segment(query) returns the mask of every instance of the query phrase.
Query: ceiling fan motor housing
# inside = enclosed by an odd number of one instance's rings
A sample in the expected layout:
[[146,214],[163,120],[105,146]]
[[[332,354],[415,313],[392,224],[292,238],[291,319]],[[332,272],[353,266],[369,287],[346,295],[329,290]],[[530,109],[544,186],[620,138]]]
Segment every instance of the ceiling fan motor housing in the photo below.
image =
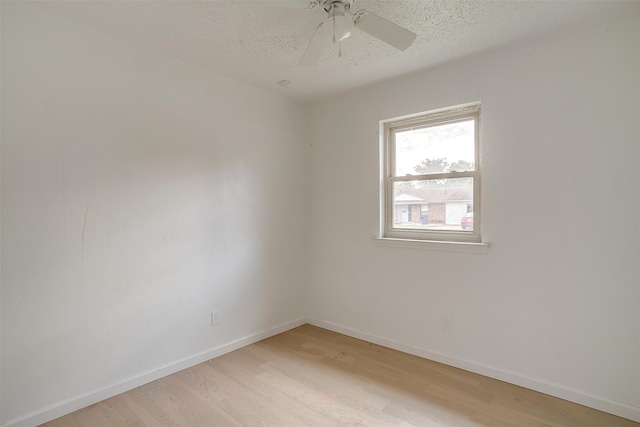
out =
[[350,9],[353,2],[353,0],[323,0],[322,5],[325,11],[331,16],[334,14],[343,14]]

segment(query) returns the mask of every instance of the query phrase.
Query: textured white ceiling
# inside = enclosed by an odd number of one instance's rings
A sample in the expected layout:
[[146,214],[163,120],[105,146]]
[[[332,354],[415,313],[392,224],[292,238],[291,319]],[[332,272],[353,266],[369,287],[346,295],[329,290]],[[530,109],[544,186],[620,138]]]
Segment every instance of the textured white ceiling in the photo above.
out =
[[[365,9],[418,33],[417,39],[407,51],[401,52],[357,29],[342,43],[343,57],[338,59],[336,46],[329,47],[318,67],[302,67],[299,62],[317,26],[326,16],[324,9],[305,10],[306,0],[269,1],[225,0],[214,1],[186,0],[160,1],[33,1],[36,6],[124,40],[135,43],[256,86],[304,100],[311,100],[331,96],[345,90],[408,73],[456,58],[552,31],[604,12],[613,3],[608,1],[594,1],[378,0],[355,0],[352,10]],[[282,88],[276,82],[287,79],[291,85]]]

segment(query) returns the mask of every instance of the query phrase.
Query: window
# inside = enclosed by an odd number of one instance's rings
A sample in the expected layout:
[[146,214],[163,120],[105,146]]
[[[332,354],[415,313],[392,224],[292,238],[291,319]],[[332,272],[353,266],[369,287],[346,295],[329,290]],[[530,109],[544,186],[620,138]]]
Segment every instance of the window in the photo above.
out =
[[383,133],[381,210],[382,214],[381,227],[382,237],[389,238],[427,240],[455,242],[481,242],[480,147],[480,103],[475,103],[381,122],[381,129]]

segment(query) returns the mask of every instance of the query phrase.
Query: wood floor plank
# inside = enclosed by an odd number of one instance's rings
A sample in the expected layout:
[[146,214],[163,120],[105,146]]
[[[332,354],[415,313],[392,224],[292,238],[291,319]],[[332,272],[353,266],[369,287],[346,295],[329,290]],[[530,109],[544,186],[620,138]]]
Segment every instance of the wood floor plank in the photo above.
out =
[[235,386],[233,392],[230,392],[226,401],[228,403],[234,403],[238,411],[245,413],[249,419],[260,419],[260,425],[287,426],[297,426],[308,425],[304,421],[289,411],[280,409],[278,404],[260,393],[250,385],[248,386],[238,379],[243,374],[235,370],[223,371],[224,372],[231,372],[234,376]]
[[299,327],[103,401],[42,425],[46,427],[89,427],[152,426],[183,427],[212,426],[335,427],[339,426],[434,427],[640,427],[640,424],[533,391],[309,325]]
[[223,400],[224,396],[219,385],[198,374],[194,369],[186,369],[175,374],[175,376],[187,386],[191,388],[203,399],[209,402],[218,402]]
[[399,419],[408,424],[416,426],[435,427],[477,427],[482,425],[471,421],[469,417],[465,414],[461,414],[451,413],[438,407],[429,407],[429,405],[412,405],[405,402],[397,402],[389,405],[385,408],[385,412]]
[[275,422],[273,418],[273,414],[269,414],[262,410],[263,407],[252,391],[244,387],[233,379],[220,372],[208,363],[204,363],[193,368],[198,374],[219,386],[224,399],[214,404],[219,409],[229,418],[241,425],[246,425],[250,422],[257,426],[276,426]]
[[216,404],[212,405],[213,402],[221,403],[227,397],[219,398],[219,395],[215,394],[200,393],[200,390],[192,388],[189,384],[184,381],[182,376],[178,375],[171,375],[161,380],[165,388],[170,391],[172,396],[179,400],[181,406],[187,406],[192,412],[189,416],[195,416],[196,420],[190,421],[190,425],[196,425],[209,426],[216,422],[219,425],[237,425],[234,419],[224,412]]
[[295,399],[302,404],[330,417],[338,423],[342,422],[352,425],[370,426],[374,427],[379,426],[383,427],[393,425],[383,419],[374,416],[358,408],[346,404],[339,394],[326,394],[321,390],[302,384],[295,380],[285,375],[274,372],[266,372],[257,376],[260,380],[277,388],[284,393]]
[[134,400],[132,391],[125,393],[115,397],[120,397],[141,421],[143,426],[160,426],[173,427],[176,425],[174,421],[166,416],[166,414],[160,414],[154,413],[153,407],[146,406],[142,406]]
[[168,405],[164,405],[162,396],[156,389],[163,388],[157,380],[144,386],[131,390],[125,394],[138,406],[144,409],[152,418],[156,424],[168,427],[176,427],[181,426],[182,419],[175,413],[171,409]]
[[115,397],[105,400],[98,406],[104,415],[113,427],[142,427],[146,424],[136,414],[121,396],[115,396]]
[[224,366],[217,365],[217,368],[223,372],[227,372],[231,375],[245,388],[252,391],[258,395],[257,399],[262,399],[277,407],[277,410],[291,414],[296,420],[296,425],[301,426],[334,426],[336,422],[325,415],[310,408],[305,405],[301,405],[297,400],[282,392],[278,389],[262,381],[243,368],[232,363],[225,363]]
[[80,426],[86,426],[90,425],[96,427],[112,427],[112,426],[108,419],[105,417],[100,408],[100,404],[96,404],[80,410],[75,413],[74,416],[75,419]]
[[52,421],[46,424],[49,427],[81,427],[75,418],[75,413],[72,413],[59,418]]
[[[308,372],[303,375],[285,367],[272,365],[269,371],[283,376],[299,383],[304,387],[315,390],[325,396],[330,396],[335,402],[348,408],[364,417],[372,417],[383,422],[386,425],[397,425],[400,421],[389,417],[382,411],[388,405],[388,401],[372,394],[361,388],[352,388],[334,384],[327,384],[325,380],[321,376],[317,377],[312,373]],[[364,425],[374,425],[372,420],[370,423]],[[340,422],[342,418],[337,418],[336,421]]]
[[[337,390],[350,395],[357,399],[362,403],[374,408],[381,410],[389,403],[388,399],[383,398],[376,394],[368,392],[367,388],[369,381],[365,378],[361,376],[337,372],[331,367],[318,361],[314,363],[310,362],[305,359],[299,359],[284,358],[274,352],[269,357],[270,361],[264,364],[264,370],[285,369],[295,373],[299,376],[306,377],[322,385],[328,389]],[[260,346],[252,347],[252,351],[261,351]]]

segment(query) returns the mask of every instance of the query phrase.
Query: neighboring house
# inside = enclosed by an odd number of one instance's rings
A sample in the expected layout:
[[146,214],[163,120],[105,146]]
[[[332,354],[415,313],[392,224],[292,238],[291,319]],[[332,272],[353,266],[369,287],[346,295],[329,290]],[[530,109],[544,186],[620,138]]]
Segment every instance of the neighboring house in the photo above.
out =
[[425,212],[428,210],[427,201],[419,197],[417,197],[402,190],[403,192],[395,196],[394,205],[394,223],[421,223],[425,224],[428,222],[423,220],[421,212]]
[[431,224],[460,225],[461,218],[468,212],[472,210],[473,191],[470,186],[462,187],[441,187],[406,189],[397,190],[394,206],[394,224]]

